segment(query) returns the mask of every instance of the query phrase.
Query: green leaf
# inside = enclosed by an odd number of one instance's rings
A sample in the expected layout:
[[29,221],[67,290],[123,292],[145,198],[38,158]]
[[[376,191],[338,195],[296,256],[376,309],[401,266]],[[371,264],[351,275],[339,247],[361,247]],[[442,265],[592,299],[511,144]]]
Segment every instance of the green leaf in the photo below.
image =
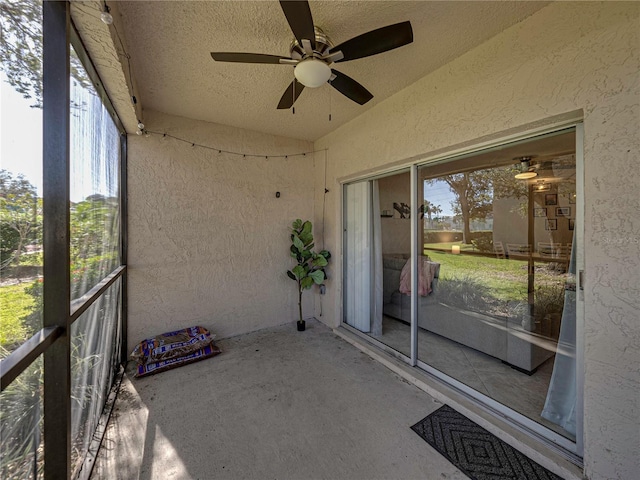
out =
[[293,280],[297,280],[295,276],[291,271],[288,271],[286,272],[290,279],[291,278]]
[[313,285],[314,281],[311,277],[306,277],[301,280],[301,287],[304,289],[308,289]]
[[297,265],[292,269],[292,273],[295,275],[296,279],[300,279],[306,276],[306,273],[303,266],[299,265]]
[[295,219],[297,220],[293,221],[292,226],[293,229],[298,230],[302,227],[302,220],[300,219]]
[[304,250],[304,245],[303,243],[297,235],[293,235],[293,244],[295,247],[296,248],[301,251]]
[[300,238],[307,244],[311,243],[313,240],[313,236],[312,232],[311,223],[308,221],[303,224],[301,229],[299,232]]
[[317,267],[323,267],[328,265],[328,262],[325,257],[321,256],[322,255],[317,255],[315,259],[313,260],[312,264]]
[[301,256],[302,256],[304,260],[306,260],[312,257],[312,252],[311,252],[308,250],[304,250],[301,252]]
[[325,277],[324,272],[320,270],[316,270],[316,271],[311,272],[307,278],[311,278],[313,282],[317,283],[315,284],[320,284],[324,281]]
[[324,258],[328,260],[330,257],[331,259],[331,254],[330,252],[326,250],[323,250],[319,252],[319,255],[323,256]]
[[[308,245],[312,243],[313,241],[313,236],[310,234],[306,233],[303,231],[299,233],[299,237],[302,242],[306,245]],[[307,248],[311,248],[313,247],[309,247]]]

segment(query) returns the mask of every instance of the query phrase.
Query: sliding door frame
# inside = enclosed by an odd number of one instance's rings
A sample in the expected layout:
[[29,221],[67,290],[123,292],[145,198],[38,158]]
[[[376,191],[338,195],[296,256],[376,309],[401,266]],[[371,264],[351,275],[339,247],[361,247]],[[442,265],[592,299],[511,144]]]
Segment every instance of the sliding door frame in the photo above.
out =
[[[439,371],[418,359],[418,327],[417,320],[418,300],[417,296],[411,296],[411,353],[409,357],[395,350],[346,324],[344,320],[344,308],[341,301],[342,326],[411,366],[417,367],[443,382],[465,397],[469,398],[481,408],[500,418],[504,418],[516,428],[552,448],[575,464],[582,466],[584,425],[584,293],[581,281],[582,276],[578,274],[576,279],[578,292],[576,310],[576,442],[571,440]],[[378,173],[357,175],[339,179],[342,189],[342,202],[346,185],[360,181],[371,180],[388,176],[410,168],[411,178],[411,279],[412,291],[418,291],[418,258],[421,253],[420,249],[418,207],[419,203],[418,168],[452,162],[459,158],[502,146],[531,140],[538,137],[573,128],[576,134],[576,216],[577,272],[584,271],[584,133],[582,113],[575,113],[564,119],[533,128],[492,141],[478,143],[474,146],[466,147],[430,157],[424,156],[408,159],[407,164],[382,170]],[[341,210],[341,222],[344,227],[346,213],[343,202]],[[345,265],[343,261],[343,279]]]

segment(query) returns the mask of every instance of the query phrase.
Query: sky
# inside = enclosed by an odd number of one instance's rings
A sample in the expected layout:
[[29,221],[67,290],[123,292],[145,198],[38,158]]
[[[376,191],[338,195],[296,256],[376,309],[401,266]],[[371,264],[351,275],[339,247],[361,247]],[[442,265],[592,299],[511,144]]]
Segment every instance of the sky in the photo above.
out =
[[0,72],[0,168],[7,170],[15,175],[22,173],[38,191],[38,195],[42,196],[42,109],[29,107],[34,101],[25,99],[8,84],[4,72]]
[[455,196],[447,183],[436,179],[431,185],[425,183],[424,190],[424,194],[425,200],[428,200],[432,204],[441,208],[442,212],[438,216],[444,217],[449,216],[449,217],[454,215],[451,203],[455,200]]
[[[4,72],[0,72],[0,169],[8,170],[15,177],[21,173],[36,188],[38,196],[42,196],[43,173],[42,168],[42,109],[31,107],[33,100],[24,98],[7,83],[7,78]],[[86,89],[75,86],[71,91],[74,101],[89,105],[83,108],[83,114],[75,113],[71,120],[71,126],[77,133],[71,142],[71,158],[77,160],[71,162],[70,196],[71,201],[78,202],[90,195],[97,193],[112,197],[115,193],[107,184],[103,167],[107,159],[104,144],[100,144],[100,137],[96,137],[94,130],[105,126],[92,116],[100,114],[90,108],[91,93]]]

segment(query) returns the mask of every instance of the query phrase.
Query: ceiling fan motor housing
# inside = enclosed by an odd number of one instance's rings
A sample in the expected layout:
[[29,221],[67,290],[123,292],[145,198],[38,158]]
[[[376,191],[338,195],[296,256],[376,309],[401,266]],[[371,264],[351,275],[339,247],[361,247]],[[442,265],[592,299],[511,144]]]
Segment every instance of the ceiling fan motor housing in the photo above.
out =
[[[333,45],[327,35],[318,27],[314,25],[315,41],[315,48],[313,51],[315,57],[320,57],[325,55],[329,52]],[[302,45],[300,45],[297,39],[294,39],[291,44],[290,49],[290,55],[292,59],[301,60],[309,56],[305,51]]]

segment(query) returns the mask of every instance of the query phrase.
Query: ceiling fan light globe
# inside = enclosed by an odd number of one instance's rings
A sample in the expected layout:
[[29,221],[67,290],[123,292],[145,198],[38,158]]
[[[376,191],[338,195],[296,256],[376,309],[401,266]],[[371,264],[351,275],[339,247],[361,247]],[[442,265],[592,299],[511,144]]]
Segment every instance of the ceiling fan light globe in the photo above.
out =
[[313,88],[319,87],[328,81],[332,74],[331,69],[326,63],[314,58],[309,58],[297,64],[294,70],[294,74],[297,80],[306,87]]
[[515,178],[518,179],[522,180],[523,179],[528,179],[536,177],[538,175],[536,172],[528,171],[526,172],[522,172],[515,175]]

